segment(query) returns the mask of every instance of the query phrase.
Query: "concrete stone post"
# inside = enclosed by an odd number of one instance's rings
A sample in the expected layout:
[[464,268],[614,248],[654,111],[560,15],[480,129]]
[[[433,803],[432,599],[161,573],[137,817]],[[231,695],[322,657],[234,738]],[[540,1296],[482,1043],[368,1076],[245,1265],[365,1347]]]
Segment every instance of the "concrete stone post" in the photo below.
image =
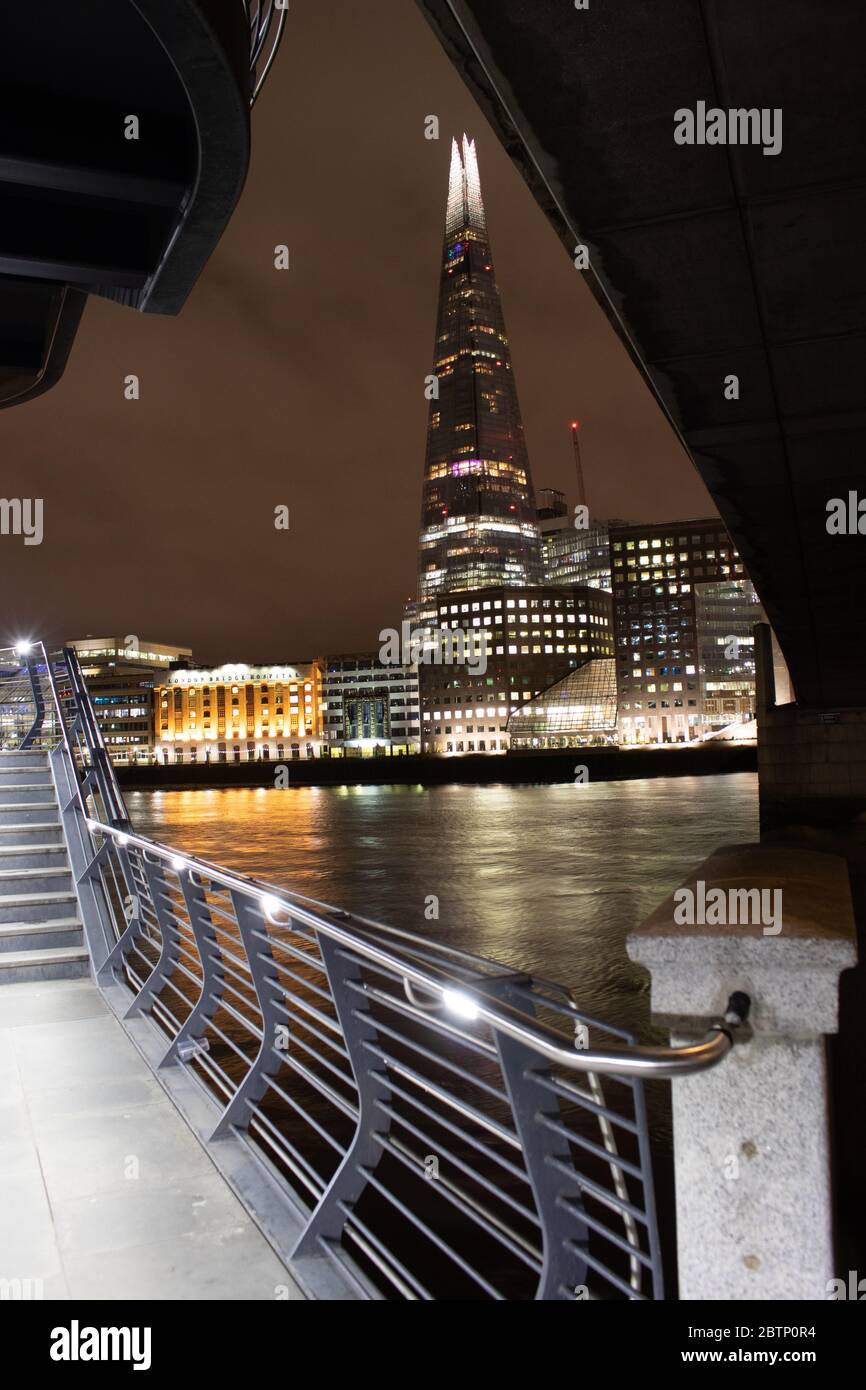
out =
[[825,1035],[837,1032],[838,975],[856,963],[855,930],[846,863],[838,856],[796,849],[748,844],[718,850],[627,939],[630,957],[651,971],[653,1020],[670,1029],[673,1041],[684,1042],[704,1034],[707,1017],[723,1015],[731,992],[741,990],[750,996],[752,1039],[739,1045],[713,1070],[672,1081],[678,1258],[681,1299],[824,1299],[834,1274]]

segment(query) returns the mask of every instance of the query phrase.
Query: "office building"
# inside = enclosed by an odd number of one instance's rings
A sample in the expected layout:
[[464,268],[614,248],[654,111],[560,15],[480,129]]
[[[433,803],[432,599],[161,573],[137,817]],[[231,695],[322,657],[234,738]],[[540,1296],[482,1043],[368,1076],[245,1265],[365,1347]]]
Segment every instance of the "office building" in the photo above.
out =
[[461,148],[453,141],[432,376],[427,380],[430,395],[420,537],[417,603],[412,611],[422,622],[434,617],[440,595],[505,585],[515,588],[537,584],[542,580],[539,538],[530,468],[499,292],[495,279],[474,143],[464,135]]
[[323,754],[333,756],[405,755],[420,752],[420,715],[418,669],[414,664],[385,664],[375,653],[322,658]]
[[703,736],[708,737],[729,729],[741,739],[747,731],[735,730],[732,726],[753,723],[752,736],[758,737],[754,722],[756,703],[756,682],[753,628],[756,623],[768,621],[751,582],[746,579],[699,583],[695,585],[695,597],[700,709]]
[[192,656],[192,649],[127,635],[76,639],[66,643],[76,650],[108,752],[113,762],[124,765],[150,761],[154,755],[156,736],[156,716],[154,690],[174,663],[188,664]]
[[746,578],[742,563],[720,518],[612,527],[610,534],[619,709],[619,732],[621,744],[689,742],[701,737],[702,724],[695,586],[709,581],[720,582]]
[[[613,657],[612,598],[600,590],[587,588],[559,589],[544,586],[529,590],[504,587],[444,595],[438,606],[437,627],[448,629],[452,636],[475,640],[468,659],[453,662],[424,660],[420,665],[422,751],[447,755],[504,753],[509,746],[508,721],[514,712],[566,675],[595,657]],[[469,641],[460,643],[465,657]]]
[[561,749],[591,745],[616,743],[618,710],[615,660],[611,657],[594,659],[575,670],[536,697],[515,710],[507,725],[512,749]]

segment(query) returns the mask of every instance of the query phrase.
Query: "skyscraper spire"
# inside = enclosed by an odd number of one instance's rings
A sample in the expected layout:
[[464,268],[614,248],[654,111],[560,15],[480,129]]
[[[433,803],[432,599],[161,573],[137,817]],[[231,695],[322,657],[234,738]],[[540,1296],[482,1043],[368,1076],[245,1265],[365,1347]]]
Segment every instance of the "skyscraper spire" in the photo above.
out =
[[447,238],[465,228],[473,227],[480,232],[486,233],[486,221],[481,191],[475,143],[464,134],[462,140],[462,155],[456,139],[452,139],[452,146],[445,234]]
[[475,145],[464,133],[461,145],[452,143],[433,370],[438,392],[430,401],[419,555],[418,614],[430,616],[439,593],[505,584],[521,586],[541,583],[540,545],[532,483],[499,292],[494,279]]

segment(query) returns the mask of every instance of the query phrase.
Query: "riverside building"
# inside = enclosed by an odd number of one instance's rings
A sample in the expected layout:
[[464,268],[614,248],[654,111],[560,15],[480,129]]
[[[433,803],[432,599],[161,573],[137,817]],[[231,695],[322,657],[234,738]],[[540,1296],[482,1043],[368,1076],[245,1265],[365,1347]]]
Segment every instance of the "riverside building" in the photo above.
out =
[[531,589],[503,587],[447,594],[439,600],[436,625],[467,633],[484,633],[485,662],[460,665],[419,664],[422,751],[450,756],[473,753],[500,754],[509,748],[508,720],[514,712],[566,675],[596,657],[613,657],[612,601],[608,593],[586,587],[563,589],[542,586]]
[[746,578],[743,564],[720,518],[611,527],[610,536],[619,709],[620,744],[690,742],[702,736],[703,729],[695,589],[698,584]]
[[413,754],[420,752],[420,714],[418,668],[413,664],[386,664],[376,654],[368,653],[323,658],[320,662],[322,673],[323,733],[323,753],[332,757],[384,756]]
[[755,738],[756,674],[753,629],[756,623],[768,621],[751,581],[740,579],[695,584],[695,595],[701,723],[704,737],[728,731],[725,736],[741,738],[748,733]]
[[320,755],[323,739],[322,665],[315,661],[289,666],[252,666],[244,664],[228,664],[212,670],[186,669],[171,671],[157,690],[156,758],[167,763],[277,761],[310,758]]
[[[565,510],[557,514],[543,516],[539,508],[539,521],[543,569],[545,582],[551,585],[583,585],[611,592],[611,567],[609,543],[609,526],[624,524],[617,521],[591,520],[586,527],[576,529],[573,517]],[[544,490],[547,495],[553,490]]]
[[66,643],[76,650],[108,752],[113,762],[122,765],[151,761],[154,755],[156,736],[155,688],[164,680],[166,671],[174,664],[188,665],[192,657],[191,649],[128,635],[74,639]]

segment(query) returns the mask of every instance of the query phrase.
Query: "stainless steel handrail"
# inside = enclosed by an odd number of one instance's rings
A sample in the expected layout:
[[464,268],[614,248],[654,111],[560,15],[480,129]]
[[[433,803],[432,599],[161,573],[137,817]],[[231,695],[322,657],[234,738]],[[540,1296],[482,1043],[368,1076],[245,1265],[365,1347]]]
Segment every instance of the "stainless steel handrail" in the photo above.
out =
[[[88,818],[88,829],[126,846],[134,846],[177,870],[178,862],[204,879],[254,899],[272,925],[289,926],[293,918],[376,964],[386,967],[408,982],[434,994],[446,1009],[459,1002],[472,1011],[471,1016],[570,1070],[614,1075],[670,1077],[693,1074],[716,1065],[727,1055],[748,1018],[749,1000],[743,993],[731,995],[724,1018],[711,1022],[705,1037],[697,1043],[676,1047],[634,1045],[621,1049],[580,1049],[564,1046],[560,1035],[543,1023],[528,1024],[518,1012],[503,1004],[491,1005],[479,985],[469,985],[462,977],[441,967],[436,974],[412,964],[400,955],[368,941],[362,934],[306,909],[287,893],[142,836]],[[275,913],[284,911],[290,920],[285,923],[276,921]]]

